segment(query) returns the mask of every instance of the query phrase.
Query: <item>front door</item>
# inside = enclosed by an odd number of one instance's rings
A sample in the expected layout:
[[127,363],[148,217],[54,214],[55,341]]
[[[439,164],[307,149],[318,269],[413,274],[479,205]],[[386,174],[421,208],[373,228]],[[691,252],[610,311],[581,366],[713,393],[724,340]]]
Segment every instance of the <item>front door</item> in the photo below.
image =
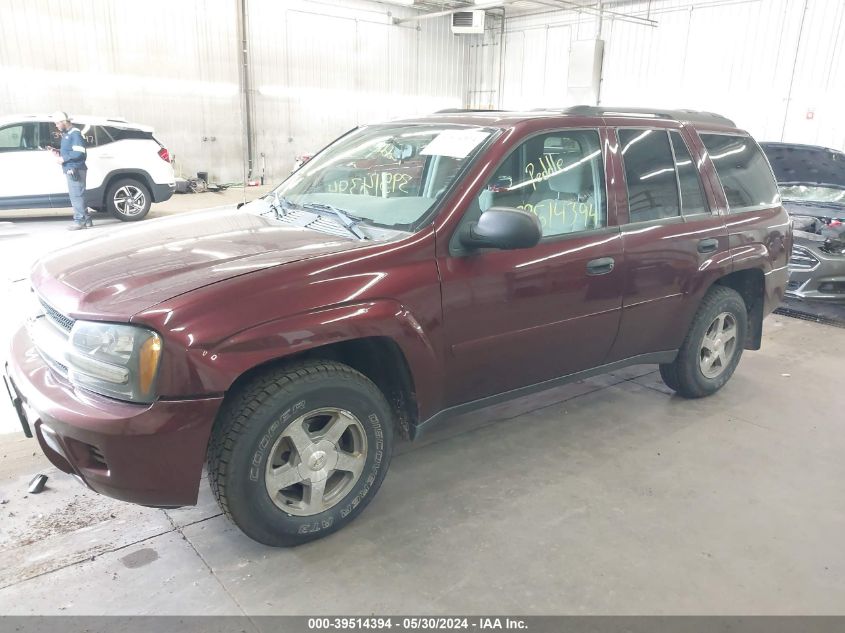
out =
[[613,204],[608,204],[602,143],[599,131],[582,129],[540,134],[526,139],[505,159],[465,212],[462,228],[492,206],[518,207],[536,214],[543,228],[543,240],[533,248],[510,251],[487,249],[466,252],[459,243],[460,227],[451,241],[449,252],[437,253],[442,282],[445,339],[447,344],[447,406],[464,403],[600,365],[608,353],[618,329],[621,306],[622,245]]
[[45,133],[45,126],[37,122],[21,122],[0,127],[0,209],[17,209],[49,207],[51,194],[67,189],[63,173],[53,154],[45,148],[50,144],[49,134]]

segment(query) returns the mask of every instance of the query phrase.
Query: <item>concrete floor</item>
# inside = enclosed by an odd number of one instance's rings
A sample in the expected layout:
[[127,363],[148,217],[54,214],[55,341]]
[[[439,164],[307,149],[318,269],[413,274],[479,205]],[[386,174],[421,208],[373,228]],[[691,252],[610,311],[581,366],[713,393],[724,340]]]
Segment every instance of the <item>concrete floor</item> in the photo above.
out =
[[[169,511],[141,508],[97,496],[47,465],[34,443],[18,433],[0,435],[0,614],[457,614],[845,614],[845,421],[840,410],[845,330],[773,315],[767,319],[762,351],[746,353],[735,376],[718,395],[690,402],[669,394],[650,365],[584,381],[451,420],[416,445],[401,444],[382,489],[358,521],[330,538],[291,550],[274,550],[250,541],[221,516],[204,482],[198,507]],[[26,494],[26,483],[38,471],[50,475],[47,490],[36,496]]]

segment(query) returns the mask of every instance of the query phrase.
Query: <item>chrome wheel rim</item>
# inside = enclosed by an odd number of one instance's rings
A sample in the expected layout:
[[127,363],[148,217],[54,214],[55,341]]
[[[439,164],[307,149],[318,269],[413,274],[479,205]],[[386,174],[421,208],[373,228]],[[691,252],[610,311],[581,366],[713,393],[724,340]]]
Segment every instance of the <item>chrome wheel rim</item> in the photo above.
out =
[[705,332],[699,354],[699,364],[702,374],[708,378],[715,378],[722,374],[729,365],[736,351],[737,345],[737,325],[735,317],[730,313],[722,312],[710,324]]
[[299,417],[287,426],[271,448],[265,470],[265,484],[268,495],[275,505],[288,514],[299,516],[310,516],[321,513],[339,503],[354,487],[362,475],[367,455],[367,442],[365,430],[359,420],[350,411],[334,408],[320,408]]
[[119,188],[114,194],[113,199],[115,207],[120,214],[128,217],[135,216],[142,213],[146,205],[146,194],[139,188],[132,185],[126,185]]

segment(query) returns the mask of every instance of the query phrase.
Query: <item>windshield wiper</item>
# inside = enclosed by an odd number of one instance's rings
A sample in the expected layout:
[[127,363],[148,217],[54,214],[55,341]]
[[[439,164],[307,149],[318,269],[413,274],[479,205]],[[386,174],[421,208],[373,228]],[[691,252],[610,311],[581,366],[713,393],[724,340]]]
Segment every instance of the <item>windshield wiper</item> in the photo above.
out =
[[[357,225],[361,222],[361,218],[351,216],[343,211],[331,205],[320,203],[309,202],[299,205],[303,208],[310,210],[322,211],[331,213],[338,221],[342,225],[352,234],[360,240],[365,240],[369,239],[360,229]],[[325,213],[320,214],[325,216]]]

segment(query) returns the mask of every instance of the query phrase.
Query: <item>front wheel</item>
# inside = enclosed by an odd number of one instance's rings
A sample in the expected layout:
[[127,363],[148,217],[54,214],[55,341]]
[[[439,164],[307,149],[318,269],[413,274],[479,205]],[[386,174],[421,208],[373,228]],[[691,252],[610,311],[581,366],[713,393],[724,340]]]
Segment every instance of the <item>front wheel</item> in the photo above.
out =
[[143,219],[149,212],[152,202],[150,190],[145,184],[138,180],[131,178],[124,178],[113,183],[108,189],[106,196],[106,204],[110,213],[120,221],[138,221]]
[[325,361],[309,361],[280,369],[255,380],[225,405],[212,435],[208,458],[209,478],[213,492],[225,514],[247,535],[264,544],[274,546],[294,546],[328,535],[349,523],[361,512],[378,490],[388,469],[392,448],[393,426],[391,409],[380,391],[369,379],[346,365]]
[[716,285],[709,290],[703,300],[674,362],[660,365],[660,374],[665,384],[680,395],[687,398],[697,398],[713,394],[721,388],[732,376],[741,357],[746,337],[748,316],[745,304],[741,296],[732,288]]

